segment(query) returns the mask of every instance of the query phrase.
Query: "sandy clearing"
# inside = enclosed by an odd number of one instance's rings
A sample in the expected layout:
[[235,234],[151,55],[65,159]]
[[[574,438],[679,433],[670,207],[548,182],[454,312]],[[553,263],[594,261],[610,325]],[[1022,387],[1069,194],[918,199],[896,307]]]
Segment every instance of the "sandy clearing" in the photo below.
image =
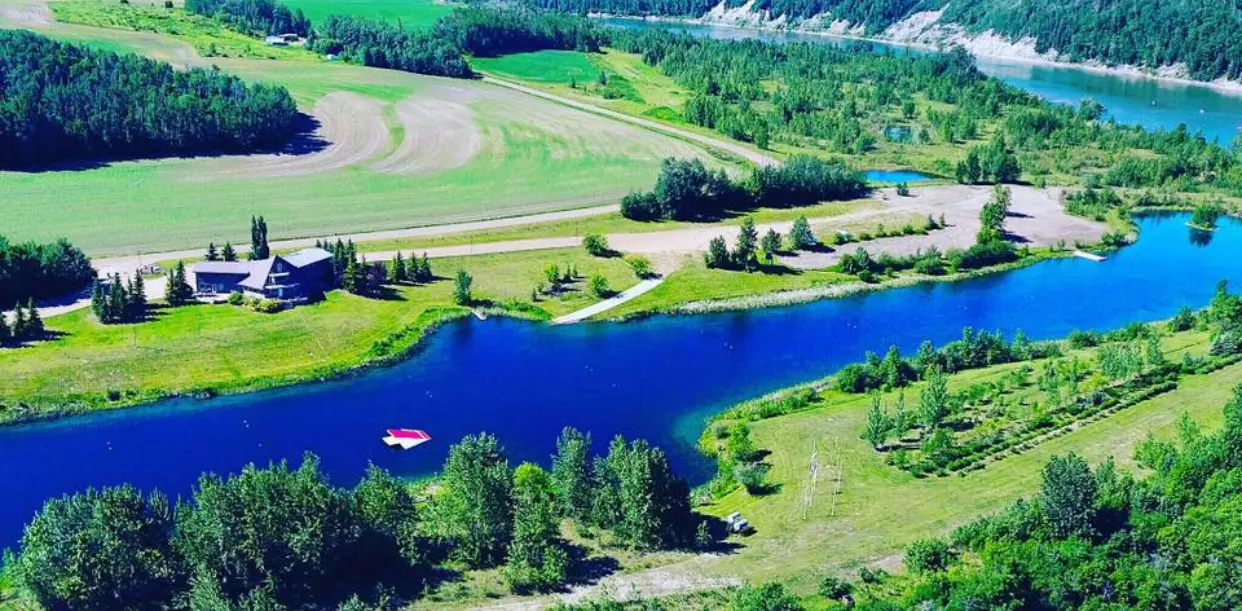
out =
[[23,26],[47,26],[52,24],[54,20],[51,11],[45,3],[33,2],[0,2],[0,22],[4,22],[6,25],[18,27]]
[[[296,142],[290,145],[291,151],[275,154],[232,156],[212,161],[193,176],[193,180],[215,180],[223,178],[286,178],[312,175],[362,163],[382,153],[390,145],[390,131],[384,120],[382,112],[384,103],[349,92],[334,92],[326,95],[317,102],[312,114],[319,124],[310,138],[311,142]],[[295,149],[306,146],[321,147],[311,152],[300,152]]]
[[[893,189],[879,192],[886,205],[875,213],[905,212],[921,215],[944,216],[949,226],[923,236],[917,235],[879,239],[823,252],[804,252],[794,256],[782,257],[782,262],[799,269],[820,269],[836,264],[843,254],[854,252],[860,246],[872,254],[908,255],[934,246],[942,251],[952,248],[965,248],[973,245],[980,226],[978,214],[991,195],[991,188],[957,185],[912,190],[910,197],[898,197]],[[1047,247],[1062,241],[1072,247],[1076,242],[1095,243],[1108,230],[1104,224],[1068,215],[1059,203],[1060,191],[1055,189],[1043,191],[1023,186],[1013,186],[1011,212],[1005,226],[1012,240],[1021,245]],[[836,232],[844,216],[811,223],[821,237]]]
[[758,165],[765,166],[778,164],[777,160],[765,154],[735,143],[674,127],[662,123],[633,116],[560,96],[492,77],[484,77],[483,81],[567,106],[655,131],[731,153]]
[[375,171],[414,175],[463,166],[482,149],[483,135],[468,104],[478,97],[478,88],[444,84],[435,86],[431,92],[421,92],[398,103],[395,107],[395,114],[404,127],[404,137],[397,149],[384,159],[372,166]]

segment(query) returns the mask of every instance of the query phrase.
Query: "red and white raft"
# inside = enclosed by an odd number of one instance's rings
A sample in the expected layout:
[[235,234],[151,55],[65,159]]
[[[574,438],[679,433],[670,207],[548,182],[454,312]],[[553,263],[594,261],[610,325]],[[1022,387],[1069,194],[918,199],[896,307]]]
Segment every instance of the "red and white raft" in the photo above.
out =
[[383,438],[384,443],[391,447],[407,450],[412,449],[431,440],[430,435],[424,431],[420,430],[406,429],[387,429],[388,435]]

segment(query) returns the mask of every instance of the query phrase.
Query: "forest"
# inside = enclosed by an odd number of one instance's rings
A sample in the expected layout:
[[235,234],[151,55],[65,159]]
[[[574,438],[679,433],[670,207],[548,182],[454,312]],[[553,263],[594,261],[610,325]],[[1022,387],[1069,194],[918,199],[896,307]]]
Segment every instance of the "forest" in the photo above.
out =
[[[753,7],[755,11],[770,11],[769,17],[802,20],[827,13],[831,21],[842,20],[861,27],[869,35],[881,34],[885,29],[921,11],[942,10],[941,25],[957,24],[973,32],[992,30],[1012,40],[1034,37],[1038,51],[1055,50],[1073,61],[1097,60],[1109,64],[1137,65],[1152,68],[1184,64],[1193,78],[1204,80],[1242,77],[1242,24],[1237,3],[1208,0],[1186,0],[1178,2],[1152,2],[1148,0],[1102,0],[1085,9],[1083,3],[1064,0],[980,0],[969,2],[951,2],[947,0],[758,0]],[[618,15],[700,17],[721,3],[714,0],[525,0],[531,5],[571,13],[605,13]],[[725,6],[736,7],[745,4],[740,0],[725,0]]]
[[84,289],[94,280],[96,275],[89,258],[80,250],[64,239],[46,244],[31,242],[16,244],[10,242],[0,234],[0,310],[8,309],[17,304],[24,304],[29,301],[58,297]]
[[373,465],[351,489],[333,485],[310,453],[296,469],[283,462],[262,468],[251,465],[228,477],[203,474],[188,500],[174,503],[158,491],[145,494],[129,486],[90,490],[48,501],[26,529],[18,556],[5,561],[3,568],[47,610],[165,609],[169,608],[214,609],[389,608],[415,599],[462,570],[499,569],[509,590],[522,593],[555,589],[593,569],[584,565],[583,549],[561,537],[561,521],[572,520],[580,531],[618,548],[645,551],[687,548],[710,543],[704,525],[690,509],[689,486],[673,472],[663,451],[640,440],[612,439],[605,454],[594,455],[590,435],[567,427],[559,437],[549,470],[528,462],[512,468],[498,439],[485,433],[467,436],[451,447],[435,486],[415,488]]
[[0,167],[79,159],[244,152],[274,148],[286,143],[298,129],[298,113],[294,102],[285,88],[262,84],[249,85],[217,70],[174,70],[170,65],[127,54],[123,55],[56,41],[24,30],[0,30]]

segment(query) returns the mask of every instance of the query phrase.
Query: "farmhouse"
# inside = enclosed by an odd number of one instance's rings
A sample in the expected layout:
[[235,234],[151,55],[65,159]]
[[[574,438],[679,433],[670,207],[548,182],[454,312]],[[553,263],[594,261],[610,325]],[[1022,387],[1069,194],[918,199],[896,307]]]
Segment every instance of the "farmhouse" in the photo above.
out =
[[303,302],[315,297],[332,287],[333,275],[332,254],[322,249],[312,247],[287,256],[278,256],[256,261],[206,261],[195,264],[193,268],[195,293],[202,297],[222,296],[237,292],[256,297],[291,302]]

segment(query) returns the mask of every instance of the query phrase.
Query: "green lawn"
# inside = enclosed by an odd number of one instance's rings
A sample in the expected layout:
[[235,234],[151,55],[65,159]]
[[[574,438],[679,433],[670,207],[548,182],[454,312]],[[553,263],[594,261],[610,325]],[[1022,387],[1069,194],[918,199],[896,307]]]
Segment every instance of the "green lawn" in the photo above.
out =
[[[717,516],[740,510],[756,527],[756,534],[744,540],[745,548],[714,563],[710,571],[724,575],[745,575],[748,580],[787,579],[805,591],[813,589],[818,577],[829,572],[850,572],[865,564],[878,564],[890,570],[900,569],[900,551],[914,539],[947,534],[949,530],[984,513],[997,511],[1018,497],[1031,494],[1038,488],[1039,471],[1050,456],[1075,451],[1095,464],[1113,456],[1122,468],[1134,468],[1131,457],[1134,446],[1150,432],[1164,438],[1174,435],[1177,420],[1184,411],[1209,429],[1222,422],[1221,409],[1235,384],[1242,383],[1242,363],[1208,375],[1184,377],[1178,389],[1046,441],[1019,455],[1009,456],[967,476],[919,479],[883,463],[883,457],[859,438],[871,398],[830,392],[821,408],[751,423],[752,436],[758,447],[773,452],[764,460],[773,466],[768,479],[779,489],[768,497],[752,497],[739,489],[705,510]],[[1182,351],[1204,354],[1208,343],[1207,333],[1186,333],[1163,340],[1168,358],[1179,361]],[[1021,364],[1012,364],[955,375],[949,381],[954,391],[978,382],[996,380]],[[808,462],[816,452],[823,469],[811,504],[803,510],[804,488],[809,482]],[[918,387],[906,390],[907,406],[917,402]],[[843,466],[837,495],[837,464]],[[891,406],[895,398],[890,394],[883,398]]]
[[474,69],[509,79],[538,83],[567,85],[571,83],[586,84],[595,82],[601,69],[592,62],[588,54],[574,51],[547,50],[538,52],[515,54],[492,58],[473,58],[471,64]]
[[[100,325],[88,309],[48,319],[46,325],[61,337],[18,349],[0,350],[0,396],[8,406],[24,401],[43,411],[76,404],[103,405],[140,402],[169,394],[209,389],[238,391],[311,379],[350,368],[389,354],[376,344],[390,338],[396,348],[410,343],[420,336],[424,328],[444,315],[438,308],[462,311],[451,304],[452,278],[458,268],[473,274],[475,299],[528,302],[546,264],[574,265],[581,277],[562,298],[543,298],[533,305],[549,316],[570,312],[596,302],[584,292],[585,279],[596,272],[606,277],[614,290],[623,290],[637,282],[621,260],[592,258],[579,248],[432,260],[433,269],[442,279],[425,286],[398,288],[392,299],[369,299],[338,292],[330,293],[327,300],[276,314],[262,314],[229,305],[202,305],[158,311],[153,321],[132,325]],[[111,390],[115,401],[104,399]]]
[[328,15],[347,15],[378,19],[400,24],[408,28],[423,28],[431,25],[441,17],[451,12],[454,8],[451,4],[434,0],[287,0],[283,3],[293,9],[301,9],[313,23],[321,23]]

